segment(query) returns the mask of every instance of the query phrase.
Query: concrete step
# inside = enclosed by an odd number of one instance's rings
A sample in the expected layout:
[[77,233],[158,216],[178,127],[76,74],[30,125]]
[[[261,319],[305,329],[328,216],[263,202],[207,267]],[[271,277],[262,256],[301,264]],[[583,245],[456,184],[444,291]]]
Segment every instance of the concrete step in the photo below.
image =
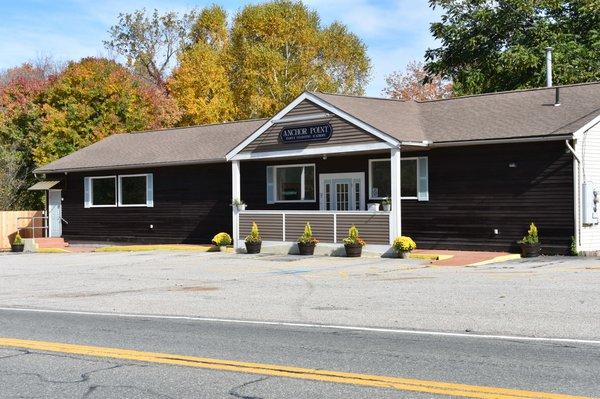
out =
[[50,238],[36,238],[35,241],[36,245],[37,243],[38,248],[63,248],[68,246],[68,242],[67,244],[62,237],[52,237]]

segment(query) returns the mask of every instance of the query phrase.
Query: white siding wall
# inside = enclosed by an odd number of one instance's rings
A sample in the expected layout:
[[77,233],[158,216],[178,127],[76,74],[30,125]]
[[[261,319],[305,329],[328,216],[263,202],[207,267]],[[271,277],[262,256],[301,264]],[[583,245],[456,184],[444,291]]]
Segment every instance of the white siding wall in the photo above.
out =
[[588,130],[576,144],[575,150],[581,155],[582,161],[579,172],[576,196],[576,216],[579,226],[580,242],[579,251],[600,251],[600,224],[592,225],[581,225],[581,184],[585,181],[592,182],[600,189],[600,122]]

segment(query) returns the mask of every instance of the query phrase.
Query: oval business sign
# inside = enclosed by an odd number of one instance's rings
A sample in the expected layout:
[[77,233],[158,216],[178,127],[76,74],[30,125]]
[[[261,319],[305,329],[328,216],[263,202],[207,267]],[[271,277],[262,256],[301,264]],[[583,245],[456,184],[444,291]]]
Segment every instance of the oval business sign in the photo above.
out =
[[282,129],[279,136],[282,143],[287,143],[307,142],[318,141],[326,141],[330,139],[332,134],[332,126],[328,123],[309,126],[301,126],[289,127]]

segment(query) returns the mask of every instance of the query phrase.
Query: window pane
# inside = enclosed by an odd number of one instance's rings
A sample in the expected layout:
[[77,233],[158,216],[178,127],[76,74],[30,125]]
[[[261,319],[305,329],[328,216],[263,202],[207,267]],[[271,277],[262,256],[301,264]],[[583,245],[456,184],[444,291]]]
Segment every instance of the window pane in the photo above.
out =
[[315,190],[314,185],[315,181],[314,177],[315,171],[313,166],[306,166],[305,169],[305,194],[304,199],[307,200],[314,200],[315,198]]
[[391,178],[390,163],[389,159],[384,161],[373,161],[371,164],[371,176],[370,174],[372,188],[371,197],[376,198],[389,197],[391,190]]
[[417,160],[406,160],[401,162],[401,197],[417,197]]
[[146,205],[146,176],[134,176],[132,177],[121,177],[121,203],[124,205]]
[[290,167],[288,168],[278,168],[276,176],[277,194],[277,200],[282,201],[301,200],[301,187],[302,167]]
[[92,205],[115,205],[116,201],[115,184],[115,180],[114,176],[109,178],[95,178],[91,179],[92,185]]

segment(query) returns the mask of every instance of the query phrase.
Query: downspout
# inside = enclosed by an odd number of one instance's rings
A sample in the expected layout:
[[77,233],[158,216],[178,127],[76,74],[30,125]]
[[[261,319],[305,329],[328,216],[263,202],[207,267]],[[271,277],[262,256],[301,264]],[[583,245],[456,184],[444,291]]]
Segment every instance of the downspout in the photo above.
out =
[[576,151],[571,144],[568,139],[565,142],[567,149],[572,153],[574,158],[573,165],[574,169],[573,174],[574,206],[575,239],[578,252],[581,246],[580,221],[581,206],[580,201],[580,184],[582,164],[582,160],[580,156]]

